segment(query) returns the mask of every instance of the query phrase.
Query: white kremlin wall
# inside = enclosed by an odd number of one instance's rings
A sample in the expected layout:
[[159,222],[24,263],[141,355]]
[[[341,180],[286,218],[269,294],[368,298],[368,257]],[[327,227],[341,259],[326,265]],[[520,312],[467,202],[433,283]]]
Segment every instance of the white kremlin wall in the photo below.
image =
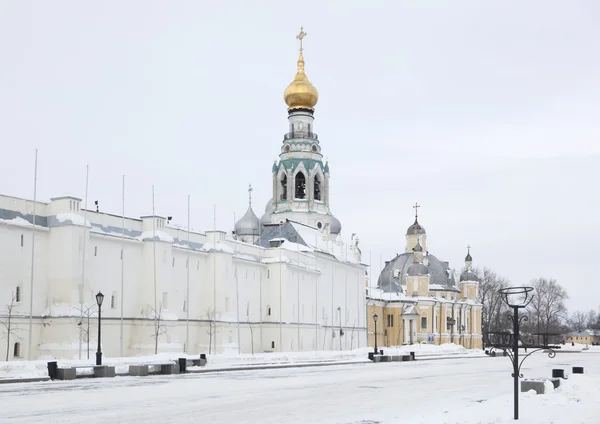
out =
[[[264,248],[240,242],[223,231],[191,232],[189,245],[187,231],[169,226],[163,217],[124,218],[125,236],[122,236],[122,216],[82,210],[80,199],[69,197],[52,199],[48,204],[36,203],[35,253],[32,314],[31,352],[29,352],[29,320],[33,225],[33,201],[0,195],[0,315],[6,320],[11,299],[19,288],[19,298],[12,312],[11,320],[14,332],[7,347],[6,333],[0,340],[0,352],[3,358],[8,346],[9,359],[74,358],[87,356],[87,339],[81,328],[87,329],[87,318],[81,319],[81,301],[93,313],[90,322],[90,358],[94,357],[97,340],[97,310],[95,295],[100,290],[105,296],[102,311],[102,351],[109,357],[154,353],[155,320],[152,308],[161,309],[162,323],[158,343],[158,352],[185,350],[190,353],[209,353],[211,310],[216,309],[216,333],[212,348],[219,352],[298,351],[344,349],[366,346],[365,299],[365,268],[338,238],[326,241],[330,251],[321,247],[297,245],[286,241],[281,248]],[[189,306],[187,302],[188,257],[189,261]],[[313,238],[329,237],[315,230]],[[123,317],[121,321],[121,301],[123,301]],[[332,250],[337,245],[338,255]]]

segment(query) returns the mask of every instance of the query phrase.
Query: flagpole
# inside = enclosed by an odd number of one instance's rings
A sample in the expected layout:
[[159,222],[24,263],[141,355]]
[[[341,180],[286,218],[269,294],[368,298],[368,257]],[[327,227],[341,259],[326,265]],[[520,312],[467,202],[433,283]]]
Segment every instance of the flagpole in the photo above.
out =
[[32,243],[31,266],[30,291],[29,318],[28,352],[28,360],[31,360],[32,352],[32,334],[33,312],[33,292],[34,280],[35,258],[35,245],[36,223],[36,212],[37,190],[37,173],[38,153],[38,149],[35,149],[34,181],[34,189],[33,212]]
[[[89,165],[86,165],[86,183],[84,205],[84,221],[83,232],[82,255],[82,268],[80,290],[79,296],[80,298],[80,322],[83,326],[84,301],[85,285],[85,269],[87,229],[87,204],[88,198],[89,176]],[[81,361],[82,353],[82,333],[80,330],[79,343],[79,358]],[[89,341],[90,336],[88,332],[87,336]],[[88,318],[89,320],[89,313]],[[89,350],[88,355],[89,357]]]
[[156,226],[155,203],[155,194],[154,185],[152,185],[152,212],[153,220],[152,218],[153,226],[153,275],[154,297],[154,309],[155,321],[158,316],[157,301],[157,287],[156,264]]
[[186,303],[186,336],[185,353],[189,352],[189,330],[190,292],[190,252],[191,248],[190,241],[190,196],[188,193],[188,210],[187,233],[188,248],[187,261],[187,267]]
[[236,302],[237,324],[237,334],[238,350],[238,354],[242,353],[241,352],[240,329],[239,306],[239,282],[238,267],[239,259],[235,258],[237,251],[237,240],[234,240],[234,258],[236,262],[235,269],[235,273],[236,295]]
[[217,241],[216,226],[216,203],[213,206],[213,248],[214,246],[213,253],[213,315],[214,347],[214,354],[216,354],[217,341],[216,340],[217,333],[216,328],[216,300],[217,296],[216,291],[216,252],[217,250],[216,245]]
[[[300,273],[298,269],[297,278],[297,321],[298,345],[297,350],[300,351]],[[297,250],[297,256],[298,268],[300,268],[300,259],[299,244],[300,243],[296,242]]]
[[124,355],[124,258],[124,249],[125,227],[125,174],[122,177],[122,223],[121,246],[121,283],[120,306],[120,356],[123,357]]

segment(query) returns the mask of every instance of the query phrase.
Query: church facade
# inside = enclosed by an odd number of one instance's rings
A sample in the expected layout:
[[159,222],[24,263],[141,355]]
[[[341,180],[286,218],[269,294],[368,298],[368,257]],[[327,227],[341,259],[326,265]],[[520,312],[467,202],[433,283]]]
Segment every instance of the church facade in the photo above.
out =
[[367,346],[367,310],[365,294],[365,272],[357,237],[344,242],[340,221],[331,214],[329,186],[330,170],[322,155],[320,141],[314,130],[314,108],[318,100],[318,93],[305,74],[302,44],[305,34],[302,30],[296,76],[283,95],[288,109],[289,129],[284,135],[278,161],[271,166],[272,195],[260,220],[253,212],[251,200],[246,214],[236,223],[233,232],[216,231],[197,232],[171,226],[169,218],[153,215],[136,218],[84,209],[81,198],[66,196],[40,202],[0,195],[0,316],[11,321],[14,335],[0,339],[0,351],[9,351],[9,359],[68,358],[92,358],[95,352],[97,316],[96,294],[102,291],[102,351],[109,357],[184,351],[190,353],[339,350]]
[[469,250],[465,259],[465,268],[457,282],[447,262],[440,260],[428,251],[427,236],[426,230],[418,221],[418,215],[415,213],[415,222],[407,228],[405,251],[386,263],[378,279],[376,287],[369,287],[367,297],[369,346],[397,346],[405,344],[424,343],[437,344],[452,343],[459,344],[467,348],[482,348],[482,327],[481,318],[482,306],[478,301],[479,280],[472,268],[472,257]]

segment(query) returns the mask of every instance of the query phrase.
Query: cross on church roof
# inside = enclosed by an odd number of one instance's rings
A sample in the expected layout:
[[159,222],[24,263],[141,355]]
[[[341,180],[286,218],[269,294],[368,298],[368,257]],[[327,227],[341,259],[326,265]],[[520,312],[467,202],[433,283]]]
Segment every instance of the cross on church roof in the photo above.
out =
[[418,208],[422,206],[418,205],[418,204],[419,203],[414,203],[416,204],[412,207],[415,209],[415,217],[417,220],[418,216]]
[[299,49],[301,54],[303,50],[303,44],[302,46],[303,38],[307,35],[306,31],[305,33],[302,26],[300,32],[296,37],[300,42],[300,47]]
[[470,253],[470,249],[471,247],[469,244],[467,247],[469,253]]
[[249,204],[251,207],[251,193],[253,190],[252,185],[251,187],[251,183],[250,182],[248,190],[249,196]]

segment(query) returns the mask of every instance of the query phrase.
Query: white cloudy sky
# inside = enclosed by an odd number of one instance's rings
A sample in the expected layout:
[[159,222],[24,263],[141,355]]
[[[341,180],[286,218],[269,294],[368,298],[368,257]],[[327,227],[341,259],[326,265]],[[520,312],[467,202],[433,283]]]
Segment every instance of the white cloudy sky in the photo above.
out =
[[85,164],[90,166],[89,202],[98,199],[102,210],[120,214],[121,176],[127,174],[126,213],[134,217],[151,213],[151,185],[156,185],[156,211],[185,225],[188,192],[192,199],[192,227],[202,229],[212,228],[214,203],[217,207],[217,226],[231,231],[234,211],[239,216],[246,210],[248,182],[252,182],[259,216],[270,196],[271,167],[288,126],[282,92],[294,76],[297,51],[295,36],[302,24],[308,34],[305,45],[306,72],[320,93],[315,128],[331,167],[333,212],[341,219],[346,237],[358,232],[367,262],[372,254],[374,268],[404,248],[404,233],[412,221],[413,203],[421,203],[421,221],[428,231],[430,252],[460,268],[467,244],[472,244],[475,264],[489,266],[519,286],[538,276],[555,277],[572,295],[568,306],[586,309],[598,306],[600,147],[600,55],[600,5],[593,1],[307,1],[105,1],[101,2],[0,0],[0,145],[3,153],[0,193],[32,198],[34,148],[39,148],[39,199],[63,195],[85,196]]

